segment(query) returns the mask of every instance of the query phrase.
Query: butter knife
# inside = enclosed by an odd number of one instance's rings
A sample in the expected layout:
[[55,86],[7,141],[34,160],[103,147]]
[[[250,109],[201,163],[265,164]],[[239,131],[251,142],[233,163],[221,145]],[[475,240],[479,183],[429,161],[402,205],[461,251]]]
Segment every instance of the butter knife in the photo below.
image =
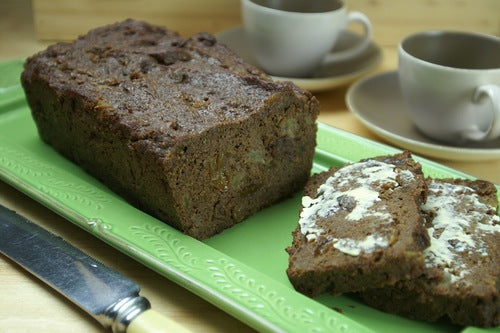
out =
[[88,313],[105,327],[115,333],[170,332],[188,332],[188,330],[172,320],[151,309],[150,303],[146,298],[139,295],[140,287],[134,282],[113,269],[104,265],[71,245],[64,240],[14,212],[0,205],[0,253],[11,259],[62,294]]

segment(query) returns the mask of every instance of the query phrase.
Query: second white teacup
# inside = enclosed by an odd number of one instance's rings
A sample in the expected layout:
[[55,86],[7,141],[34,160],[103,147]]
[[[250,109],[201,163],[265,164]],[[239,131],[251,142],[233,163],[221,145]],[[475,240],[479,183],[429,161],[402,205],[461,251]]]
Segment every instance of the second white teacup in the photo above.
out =
[[[372,29],[369,19],[363,14],[359,12],[348,12],[342,1],[338,0],[241,0],[243,21],[246,34],[255,57],[260,67],[269,74],[277,76],[292,77],[308,77],[323,63],[337,61],[353,57],[362,53],[370,44]],[[341,32],[350,22],[358,22],[362,25],[364,32],[363,38],[358,44],[349,49],[333,53],[331,51]]]
[[459,144],[465,141],[478,141],[494,139],[500,136],[500,37],[465,32],[443,31],[424,31],[406,37],[399,45],[399,78],[403,96],[408,104],[411,119],[419,130],[431,138],[454,144]]

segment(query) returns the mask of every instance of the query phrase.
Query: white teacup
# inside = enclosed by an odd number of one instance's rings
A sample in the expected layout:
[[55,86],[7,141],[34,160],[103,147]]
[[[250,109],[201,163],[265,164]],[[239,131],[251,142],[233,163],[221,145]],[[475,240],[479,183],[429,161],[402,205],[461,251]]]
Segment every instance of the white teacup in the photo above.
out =
[[[260,67],[269,74],[278,76],[291,77],[304,77],[312,75],[323,63],[343,60],[361,54],[370,44],[372,29],[369,19],[363,14],[359,12],[348,12],[342,1],[338,0],[241,0],[244,27],[254,55]],[[340,33],[350,22],[358,22],[362,25],[364,32],[362,40],[350,49],[330,53]]]
[[410,117],[419,130],[430,137],[441,141],[457,144],[466,141],[479,141],[493,139],[500,136],[500,38],[493,36],[464,32],[442,31],[425,31],[408,36],[399,44],[399,79],[403,95],[409,106]]

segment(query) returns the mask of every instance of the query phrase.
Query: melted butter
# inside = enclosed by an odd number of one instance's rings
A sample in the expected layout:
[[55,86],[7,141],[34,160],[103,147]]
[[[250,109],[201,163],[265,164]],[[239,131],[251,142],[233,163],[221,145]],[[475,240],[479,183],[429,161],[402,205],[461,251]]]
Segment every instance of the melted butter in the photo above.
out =
[[421,208],[425,211],[433,211],[435,216],[428,231],[431,238],[431,246],[425,250],[426,267],[438,267],[442,268],[449,281],[453,283],[464,278],[469,273],[463,260],[462,256],[475,252],[483,256],[488,256],[487,248],[481,236],[487,233],[500,232],[499,217],[493,213],[496,209],[481,202],[478,196],[471,187],[435,181],[428,182],[429,187],[427,201]]
[[[348,165],[340,169],[327,179],[318,189],[315,199],[305,195],[302,199],[302,209],[299,221],[301,231],[309,241],[314,241],[325,231],[315,222],[319,219],[324,219],[337,214],[342,210],[350,212],[345,215],[345,220],[356,221],[368,217],[374,217],[379,224],[392,223],[392,218],[385,205],[379,205],[376,209],[373,205],[381,200],[378,195],[381,187],[395,187],[400,186],[395,178],[399,175],[403,184],[414,180],[413,175],[410,171],[397,169],[395,165],[373,160]],[[333,239],[333,246],[344,253],[355,256],[363,252],[371,253],[378,247],[387,247],[389,241],[381,236],[371,234],[363,239],[358,240],[347,238]]]
[[361,252],[370,253],[374,251],[378,248],[386,248],[389,244],[388,240],[384,237],[380,235],[373,234],[368,236],[364,239],[360,240],[356,240],[347,238],[340,239],[335,242],[333,246],[340,251],[349,255],[353,256],[357,256],[361,254]]
[[390,214],[378,212],[369,211],[375,202],[380,200],[378,196],[378,191],[372,189],[367,186],[362,186],[352,190],[346,191],[345,194],[350,197],[355,199],[356,205],[352,211],[346,216],[346,219],[351,220],[358,220],[366,216],[377,216],[390,218]]

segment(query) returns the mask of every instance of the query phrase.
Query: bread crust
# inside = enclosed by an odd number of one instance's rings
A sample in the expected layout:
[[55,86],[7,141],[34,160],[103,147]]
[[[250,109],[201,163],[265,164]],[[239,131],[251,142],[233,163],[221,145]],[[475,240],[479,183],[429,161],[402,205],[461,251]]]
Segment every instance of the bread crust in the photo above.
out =
[[[315,296],[324,292],[336,294],[363,290],[372,286],[382,286],[391,284],[420,275],[423,270],[423,251],[429,244],[428,236],[423,224],[423,218],[419,208],[424,201],[426,188],[420,165],[412,160],[409,151],[392,156],[383,156],[354,163],[341,167],[333,167],[329,170],[313,176],[305,187],[305,195],[308,199],[303,201],[299,224],[293,234],[293,244],[286,249],[289,254],[289,265],[287,273],[292,284],[297,290],[309,296]],[[308,205],[311,199],[316,200],[316,204],[325,206],[312,214],[306,213],[315,205]],[[322,213],[321,209],[325,209],[326,213]]]
[[446,316],[456,325],[489,327],[500,325],[500,295],[498,283],[500,279],[500,227],[497,213],[498,203],[495,186],[489,182],[481,180],[453,179],[427,179],[429,193],[428,203],[422,207],[426,215],[426,225],[431,236],[431,245],[426,251],[426,269],[420,277],[409,281],[400,281],[394,286],[365,291],[360,295],[369,304],[383,310],[416,319],[434,321]]
[[258,69],[243,62],[239,57],[209,34],[203,32],[185,39],[175,32],[143,22],[128,20],[95,29],[71,43],[56,44],[27,59],[22,77],[23,87],[41,138],[136,206],[193,237],[202,239],[218,233],[261,209],[300,189],[309,176],[315,147],[316,123],[320,103],[311,94],[290,83],[276,83]]

